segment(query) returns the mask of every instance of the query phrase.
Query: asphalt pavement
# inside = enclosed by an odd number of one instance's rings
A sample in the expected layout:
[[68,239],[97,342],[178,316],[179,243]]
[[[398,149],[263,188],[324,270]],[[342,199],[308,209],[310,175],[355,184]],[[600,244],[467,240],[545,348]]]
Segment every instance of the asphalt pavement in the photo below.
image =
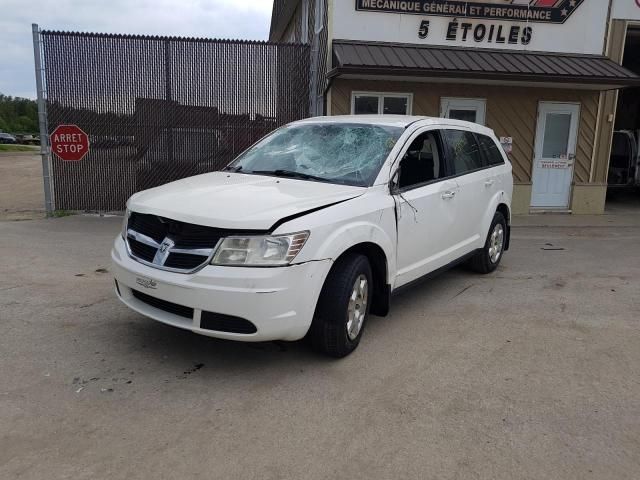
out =
[[523,217],[514,229],[511,248],[497,273],[483,277],[458,268],[396,297],[387,318],[371,317],[358,351],[338,362],[312,353],[304,342],[245,344],[214,340],[159,324],[127,309],[115,298],[109,267],[109,249],[120,228],[120,218],[85,216],[0,223],[0,356],[0,479],[282,479],[638,479],[640,473],[640,214],[561,221],[554,217]]

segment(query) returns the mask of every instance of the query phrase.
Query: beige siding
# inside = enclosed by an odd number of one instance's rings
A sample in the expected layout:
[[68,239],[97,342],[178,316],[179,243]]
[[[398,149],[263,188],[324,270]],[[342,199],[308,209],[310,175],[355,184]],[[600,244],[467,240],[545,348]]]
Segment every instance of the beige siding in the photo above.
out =
[[440,116],[440,97],[486,98],[487,102],[487,125],[495,130],[497,136],[512,136],[514,142],[512,158],[515,182],[530,183],[531,178],[538,105],[540,101],[574,102],[581,104],[581,114],[575,170],[575,183],[589,183],[594,143],[599,94],[591,91],[516,87],[438,84],[386,81],[346,80],[335,79],[331,92],[331,115],[342,115],[350,113],[352,91],[401,92],[414,93],[413,111],[414,115]]

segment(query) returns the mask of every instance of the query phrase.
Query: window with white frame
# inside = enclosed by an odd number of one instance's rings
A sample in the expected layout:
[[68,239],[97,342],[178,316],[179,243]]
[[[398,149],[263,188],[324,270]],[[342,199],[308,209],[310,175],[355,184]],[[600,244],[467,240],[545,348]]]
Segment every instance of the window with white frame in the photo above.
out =
[[486,99],[460,98],[443,97],[441,100],[441,117],[467,121],[480,124],[481,125],[485,125],[486,110]]
[[409,93],[369,92],[352,92],[351,109],[352,114],[386,114],[411,115],[412,111],[413,95]]

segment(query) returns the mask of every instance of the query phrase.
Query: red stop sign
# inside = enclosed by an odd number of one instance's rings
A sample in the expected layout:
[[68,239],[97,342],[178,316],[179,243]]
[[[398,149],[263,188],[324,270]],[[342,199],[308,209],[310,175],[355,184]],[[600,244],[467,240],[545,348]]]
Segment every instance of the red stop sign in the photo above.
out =
[[62,161],[80,161],[89,151],[89,139],[87,134],[75,125],[58,125],[50,136],[51,146],[52,152],[58,156]]

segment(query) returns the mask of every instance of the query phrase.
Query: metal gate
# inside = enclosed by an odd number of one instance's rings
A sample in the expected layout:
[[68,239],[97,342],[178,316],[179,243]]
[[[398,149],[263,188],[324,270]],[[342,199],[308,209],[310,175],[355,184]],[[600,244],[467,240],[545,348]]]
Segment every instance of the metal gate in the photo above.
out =
[[40,31],[36,40],[36,66],[41,53],[42,68],[36,72],[42,75],[44,97],[46,101],[46,131],[49,135],[58,125],[75,124],[89,135],[90,152],[80,162],[65,162],[53,155],[49,159],[53,189],[52,208],[74,210],[122,210],[128,197],[133,193],[178,179],[222,168],[238,154],[267,133],[282,125],[309,116],[310,89],[310,51],[307,45],[260,42]]

